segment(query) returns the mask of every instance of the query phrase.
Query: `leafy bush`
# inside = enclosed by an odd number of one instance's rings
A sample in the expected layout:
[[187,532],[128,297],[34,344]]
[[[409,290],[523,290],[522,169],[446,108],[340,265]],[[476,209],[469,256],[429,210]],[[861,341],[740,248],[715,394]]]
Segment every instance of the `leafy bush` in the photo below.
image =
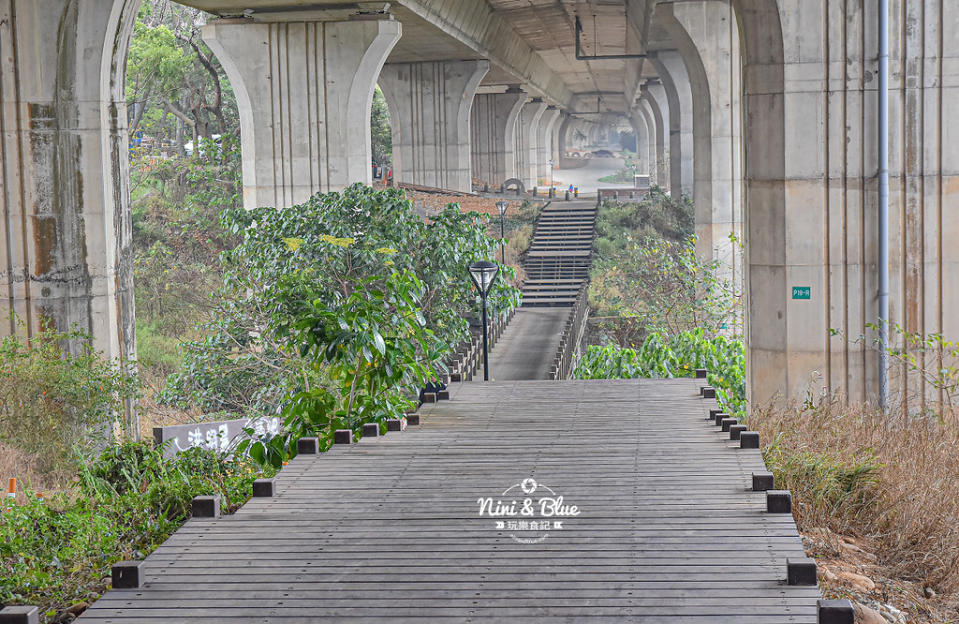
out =
[[107,361],[92,349],[90,336],[80,331],[60,332],[48,329],[36,334],[28,340],[17,334],[0,339],[0,441],[34,455],[41,473],[72,473],[74,466],[74,448],[86,449],[102,441],[106,432],[112,433],[113,425],[118,425],[127,403],[138,396],[140,386],[136,375],[113,363]]
[[614,345],[589,347],[572,374],[575,379],[612,379],[689,377],[694,375],[697,367],[709,370],[707,382],[716,388],[718,401],[723,409],[737,418],[744,419],[746,403],[745,372],[745,348],[741,340],[720,335],[709,337],[701,328],[670,337],[659,333],[650,334],[640,349],[621,348]]
[[[441,358],[469,336],[466,316],[474,311],[477,299],[466,270],[471,261],[493,258],[498,241],[487,235],[483,216],[450,206],[425,223],[399,189],[376,190],[357,184],[343,192],[315,196],[303,205],[285,209],[234,210],[223,215],[233,232],[244,234],[243,243],[223,256],[225,285],[218,294],[216,311],[205,340],[188,344],[183,368],[171,378],[160,399],[175,405],[197,404],[205,411],[254,416],[282,411],[287,420],[286,437],[271,441],[270,448],[255,444],[250,450],[255,456],[278,464],[293,439],[307,432],[327,439],[336,428],[359,429],[362,423],[397,416],[410,407],[409,397],[436,375]],[[504,310],[517,304],[520,293],[506,283],[512,271],[506,268],[490,299],[493,310]]]
[[[225,509],[235,509],[250,496],[253,480],[265,474],[249,458],[224,456],[198,448],[191,449],[173,459],[163,460],[161,449],[154,449],[150,443],[127,443],[109,447],[97,460],[81,464],[76,491],[61,493],[45,499],[28,496],[24,505],[4,505],[0,519],[0,567],[5,571],[0,577],[0,604],[22,603],[41,605],[46,612],[45,621],[53,621],[73,604],[94,599],[108,587],[109,568],[115,561],[142,558],[168,538],[186,519],[192,497],[204,494],[219,494]],[[272,476],[274,471],[268,470],[264,476]]]
[[627,246],[627,239],[641,240],[648,237],[665,239],[667,241],[677,243],[685,241],[694,235],[695,222],[693,204],[687,196],[674,198],[665,194],[659,186],[653,186],[647,196],[638,202],[606,201],[601,205],[597,217],[595,248],[600,259],[607,259]]
[[720,263],[716,261],[701,262],[695,254],[695,240],[691,238],[681,242],[672,242],[663,238],[648,237],[640,242],[627,237],[623,247],[594,264],[589,296],[602,339],[626,347],[633,347],[641,343],[649,332],[673,334],[704,327],[710,333],[728,329],[734,325],[739,313],[739,296],[731,281],[720,276]]

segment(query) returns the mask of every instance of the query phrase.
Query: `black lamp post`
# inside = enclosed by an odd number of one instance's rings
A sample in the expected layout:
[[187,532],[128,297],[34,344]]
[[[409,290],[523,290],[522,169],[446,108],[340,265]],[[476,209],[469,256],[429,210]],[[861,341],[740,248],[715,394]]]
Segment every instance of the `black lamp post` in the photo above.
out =
[[490,289],[498,274],[499,268],[495,263],[487,261],[479,261],[469,265],[469,272],[473,282],[480,294],[482,302],[483,347],[484,375],[484,381],[489,381],[488,343],[487,298]]
[[505,215],[509,206],[509,202],[502,200],[495,202],[501,219],[501,264],[505,265]]

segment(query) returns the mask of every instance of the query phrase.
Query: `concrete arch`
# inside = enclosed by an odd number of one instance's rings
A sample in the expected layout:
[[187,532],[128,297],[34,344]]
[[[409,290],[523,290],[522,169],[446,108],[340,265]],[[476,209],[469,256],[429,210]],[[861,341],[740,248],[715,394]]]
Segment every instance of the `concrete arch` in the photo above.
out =
[[[657,165],[658,179],[660,186],[671,191],[671,170],[670,166],[671,156],[671,138],[670,113],[664,87],[660,84],[647,84],[644,88],[643,93],[649,103],[657,124]],[[678,140],[678,131],[676,135]]]
[[646,124],[648,139],[648,160],[650,179],[651,184],[659,185],[663,176],[662,165],[663,132],[662,121],[658,116],[655,104],[651,102],[648,95],[644,94],[636,105]]

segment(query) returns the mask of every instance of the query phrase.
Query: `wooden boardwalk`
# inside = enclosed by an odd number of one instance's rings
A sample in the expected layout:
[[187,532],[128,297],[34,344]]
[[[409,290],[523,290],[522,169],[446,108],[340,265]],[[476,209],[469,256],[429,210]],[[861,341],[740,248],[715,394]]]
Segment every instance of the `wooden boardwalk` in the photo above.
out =
[[[167,622],[474,622],[815,623],[817,588],[786,586],[786,557],[803,557],[803,548],[790,514],[766,514],[764,494],[750,491],[750,474],[764,469],[759,450],[744,450],[704,419],[713,402],[699,398],[696,379],[660,381],[506,382],[453,384],[451,400],[421,407],[421,425],[315,456],[300,456],[277,476],[275,497],[253,499],[232,517],[191,520],[145,561],[146,585],[139,589],[110,591],[80,618],[84,623]],[[578,509],[580,515],[542,520],[529,531],[505,523],[524,519],[479,517],[479,499],[537,499],[550,491]]]

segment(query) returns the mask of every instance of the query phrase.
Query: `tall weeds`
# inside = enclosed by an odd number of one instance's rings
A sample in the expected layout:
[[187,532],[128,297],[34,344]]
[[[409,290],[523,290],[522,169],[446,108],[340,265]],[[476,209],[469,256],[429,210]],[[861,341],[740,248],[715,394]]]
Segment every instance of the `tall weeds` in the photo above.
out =
[[880,561],[898,577],[924,583],[943,593],[959,592],[959,430],[954,421],[899,413],[884,414],[875,409],[850,407],[833,400],[796,409],[769,409],[759,411],[749,418],[751,427],[772,443],[764,449],[765,462],[776,475],[778,487],[793,491],[795,516],[801,531],[824,527],[838,533],[870,538],[880,546]]

